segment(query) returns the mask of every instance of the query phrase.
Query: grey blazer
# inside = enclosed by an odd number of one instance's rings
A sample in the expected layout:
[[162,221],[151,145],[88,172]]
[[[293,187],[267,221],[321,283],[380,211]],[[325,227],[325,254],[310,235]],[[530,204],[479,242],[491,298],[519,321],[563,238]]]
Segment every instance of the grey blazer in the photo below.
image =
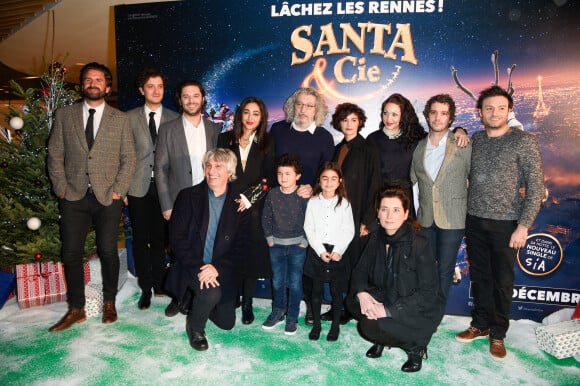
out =
[[[155,173],[155,180],[162,212],[172,209],[175,200],[179,192],[183,189],[193,185],[191,163],[182,118],[182,114],[179,117],[160,126],[158,133],[155,155],[154,169]],[[203,119],[206,137],[206,150],[216,149],[217,144],[217,138],[222,126],[204,118]]]
[[[151,137],[148,123],[150,119],[146,116],[144,106],[140,106],[127,112],[134,137],[136,154],[136,170],[128,194],[137,197],[142,197],[147,194],[151,181],[151,177],[154,166],[155,149]],[[179,114],[163,106],[160,121],[160,125],[177,118]]]
[[82,199],[86,194],[90,182],[96,198],[101,204],[107,206],[112,203],[112,192],[125,196],[132,180],[135,169],[135,149],[132,131],[126,114],[105,104],[103,114],[92,149],[89,151],[86,140],[83,116],[83,103],[77,103],[57,110],[54,123],[48,143],[48,155],[47,162],[48,170],[55,194],[60,197],[62,194],[66,200],[75,201]]
[[458,148],[453,139],[453,135],[449,133],[443,163],[434,182],[425,168],[426,145],[429,137],[422,138],[414,152],[411,169],[411,179],[414,184],[418,182],[419,192],[419,208],[417,217],[423,227],[428,227],[435,223],[441,229],[464,229],[467,210],[467,192],[471,158],[471,144],[464,148]]

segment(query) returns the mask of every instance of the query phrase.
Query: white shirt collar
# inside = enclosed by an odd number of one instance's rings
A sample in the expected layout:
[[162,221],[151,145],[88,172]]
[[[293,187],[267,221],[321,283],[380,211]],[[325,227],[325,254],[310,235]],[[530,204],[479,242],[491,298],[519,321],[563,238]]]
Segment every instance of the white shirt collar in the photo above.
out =
[[315,122],[314,121],[305,129],[298,129],[293,121],[291,127],[295,130],[301,132],[305,131],[309,131],[313,135],[316,128],[317,127]]
[[440,140],[438,144],[437,145],[433,145],[430,140],[430,138],[428,138],[427,142],[430,147],[437,147],[443,145],[441,144],[446,144],[446,142],[448,138],[449,134],[449,130],[447,130],[447,131],[444,135]]

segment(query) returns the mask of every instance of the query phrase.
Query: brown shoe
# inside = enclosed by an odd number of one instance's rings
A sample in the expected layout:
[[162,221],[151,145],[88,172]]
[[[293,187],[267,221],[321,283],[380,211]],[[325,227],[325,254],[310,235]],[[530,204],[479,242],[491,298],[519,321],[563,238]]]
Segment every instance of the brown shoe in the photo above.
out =
[[489,336],[489,329],[481,330],[472,326],[471,325],[468,329],[462,332],[458,333],[455,337],[457,341],[464,342],[470,342],[477,339],[483,339]]
[[104,302],[103,307],[103,311],[102,322],[106,324],[112,323],[116,321],[117,319],[117,313],[115,307],[115,303],[113,302]]
[[504,344],[504,340],[502,339],[494,339],[490,338],[490,353],[492,357],[492,359],[500,361],[504,360],[506,358],[507,354]]
[[80,323],[86,321],[86,314],[84,309],[69,309],[65,315],[61,318],[59,322],[52,326],[48,331],[53,332],[61,331],[67,329],[71,326],[76,323]]

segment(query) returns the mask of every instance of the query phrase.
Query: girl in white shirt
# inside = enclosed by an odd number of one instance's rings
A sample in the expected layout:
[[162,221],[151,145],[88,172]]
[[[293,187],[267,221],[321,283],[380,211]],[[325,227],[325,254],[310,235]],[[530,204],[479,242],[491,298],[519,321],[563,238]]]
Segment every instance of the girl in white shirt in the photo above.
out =
[[[325,162],[319,170],[313,193],[313,197],[309,200],[306,212],[304,228],[309,244],[304,270],[304,274],[312,279],[313,285],[311,298],[314,322],[313,327],[309,335],[309,339],[318,341],[321,331],[321,306],[324,281],[330,283],[333,310],[338,310],[342,308],[342,293],[347,292],[350,271],[347,259],[344,255],[354,235],[354,223],[351,206],[347,198],[346,191],[341,170],[335,162]],[[327,341],[337,341],[340,330],[340,312],[334,312],[330,331],[327,336]]]

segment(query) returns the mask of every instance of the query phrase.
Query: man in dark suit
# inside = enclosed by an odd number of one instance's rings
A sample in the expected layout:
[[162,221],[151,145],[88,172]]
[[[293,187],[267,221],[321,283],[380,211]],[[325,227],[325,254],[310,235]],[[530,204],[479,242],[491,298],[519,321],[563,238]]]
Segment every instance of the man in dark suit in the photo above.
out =
[[162,215],[153,172],[155,143],[159,126],[180,116],[173,111],[162,106],[162,102],[167,81],[166,77],[160,70],[148,68],[143,70],[137,80],[139,91],[146,101],[144,105],[128,111],[131,127],[133,131],[137,161],[136,171],[127,196],[127,202],[131,220],[133,253],[135,258],[135,266],[139,284],[142,293],[138,303],[138,308],[143,310],[149,308],[153,289],[156,295],[163,295],[162,286],[165,258],[166,230],[166,222]]
[[[175,90],[175,103],[179,108],[181,116],[162,125],[159,130],[156,148],[154,168],[156,185],[160,204],[163,216],[166,220],[170,219],[175,200],[179,192],[183,189],[200,183],[203,179],[202,159],[206,151],[213,149],[217,146],[217,138],[221,128],[218,124],[204,118],[203,113],[206,104],[205,91],[199,81],[187,80],[180,83]],[[170,318],[178,313],[177,300],[173,299],[164,312]]]
[[123,196],[127,193],[135,170],[135,150],[133,137],[128,118],[125,114],[109,106],[104,99],[111,91],[112,77],[110,70],[104,65],[93,62],[82,67],[80,79],[84,101],[58,110],[55,119],[48,145],[48,169],[53,188],[59,200],[61,218],[62,260],[67,281],[67,295],[69,310],[59,322],[50,328],[51,332],[65,330],[73,324],[86,321],[84,285],[83,259],[85,239],[92,223],[95,227],[97,247],[101,262],[103,282],[103,323],[111,323],[117,320],[115,305],[119,272],[119,261],[117,241]]
[[207,350],[208,344],[205,334],[205,328],[208,318],[223,330],[231,330],[235,323],[235,305],[238,287],[238,268],[245,250],[250,247],[250,240],[248,211],[238,212],[239,205],[235,201],[239,195],[228,182],[235,179],[236,157],[230,149],[208,150],[203,159],[205,180],[199,184],[182,190],[177,197],[169,225],[169,238],[171,247],[175,256],[175,262],[169,273],[166,287],[175,298],[182,299],[187,290],[193,291],[193,300],[187,317],[186,328],[190,344],[195,349],[199,351]]

